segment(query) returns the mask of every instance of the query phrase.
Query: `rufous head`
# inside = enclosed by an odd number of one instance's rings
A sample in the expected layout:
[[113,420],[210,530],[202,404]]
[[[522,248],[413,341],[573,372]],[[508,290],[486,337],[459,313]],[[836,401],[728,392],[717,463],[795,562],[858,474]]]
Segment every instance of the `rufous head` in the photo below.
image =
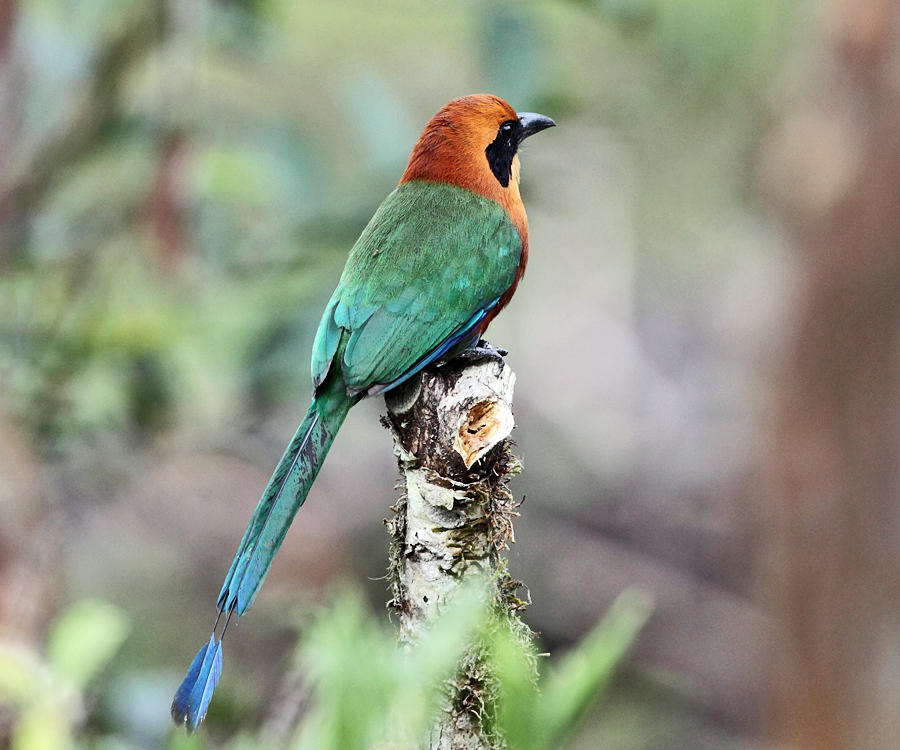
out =
[[521,201],[518,190],[519,172],[518,148],[524,139],[556,124],[550,118],[532,113],[518,113],[501,98],[484,93],[454,99],[442,107],[430,120],[413,149],[401,183],[411,180],[430,180],[458,185],[500,202],[512,213]]

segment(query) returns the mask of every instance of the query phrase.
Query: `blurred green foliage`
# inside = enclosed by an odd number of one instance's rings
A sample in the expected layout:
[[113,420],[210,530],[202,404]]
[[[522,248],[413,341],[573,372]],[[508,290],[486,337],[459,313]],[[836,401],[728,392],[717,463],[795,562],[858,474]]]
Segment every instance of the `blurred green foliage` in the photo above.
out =
[[127,617],[120,610],[105,602],[83,599],[61,615],[50,630],[45,656],[25,647],[0,643],[0,705],[7,705],[15,716],[11,737],[11,750],[63,750],[73,746],[76,732],[84,721],[86,692],[115,655],[131,630]]
[[519,643],[502,631],[492,644],[497,678],[501,688],[501,697],[498,713],[498,727],[511,748],[526,750],[547,750],[564,747],[577,728],[579,718],[587,707],[604,689],[650,614],[651,604],[646,595],[636,590],[627,590],[618,597],[602,621],[576,646],[557,663],[544,670],[548,673],[536,685]]
[[412,652],[398,652],[393,632],[368,617],[357,599],[347,598],[338,601],[309,634],[301,652],[301,661],[309,670],[314,686],[314,705],[309,725],[297,736],[296,750],[363,750],[370,747],[415,747],[432,722],[437,686],[450,681],[472,639],[486,639],[489,662],[501,689],[493,730],[518,750],[546,750],[563,747],[582,711],[609,680],[650,613],[647,599],[636,591],[621,595],[601,624],[539,683],[535,679],[533,655],[524,650],[520,637],[507,626],[490,627],[476,598],[463,598],[445,613],[425,641]]
[[346,594],[319,616],[308,633],[300,651],[300,668],[309,675],[313,688],[312,709],[295,742],[297,750],[363,749],[385,743],[389,747],[414,747],[432,719],[439,686],[450,678],[464,650],[474,635],[483,615],[476,593],[471,591],[448,609],[424,642],[413,651],[403,652],[398,647],[395,633],[383,623],[370,617],[367,607],[358,595]]
[[[434,720],[435,709],[445,685],[452,685],[455,669],[473,642],[484,642],[501,691],[493,730],[519,750],[545,750],[562,746],[588,702],[596,698],[627,651],[651,611],[646,596],[633,591],[623,594],[595,630],[540,682],[535,681],[534,656],[523,650],[522,638],[508,627],[497,625],[487,613],[477,591],[470,589],[451,604],[422,643],[412,651],[399,648],[393,628],[371,614],[359,593],[347,590],[319,613],[302,637],[296,669],[310,685],[310,708],[287,745],[298,750],[365,750],[372,747],[414,748]],[[50,631],[44,656],[22,647],[0,645],[0,702],[13,710],[12,750],[63,750],[70,747],[132,747],[103,734],[75,743],[85,718],[87,691],[117,652],[132,628],[122,612],[107,603],[83,599],[60,616]],[[231,750],[277,746],[269,736],[255,737],[242,730],[227,746]],[[172,750],[206,747],[201,735],[190,737],[173,727],[168,747]],[[300,702],[303,696],[289,693],[279,699]]]
[[[491,730],[508,740],[508,746],[517,750],[547,750],[564,747],[576,728],[578,717],[602,692],[649,615],[650,605],[645,595],[635,591],[623,593],[601,623],[557,665],[544,666],[541,680],[534,672],[534,654],[524,650],[520,636],[487,614],[476,591],[468,590],[449,606],[423,642],[410,651],[399,648],[393,628],[373,616],[358,593],[346,590],[321,611],[304,634],[298,653],[296,671],[309,681],[309,710],[290,739],[242,733],[226,746],[231,750],[284,746],[299,750],[366,750],[370,748],[416,748],[435,719],[435,709],[443,691],[454,684],[454,671],[473,642],[483,642],[501,690]],[[184,750],[205,746],[196,738],[186,739],[175,729],[168,750]],[[288,702],[304,700],[306,688],[279,697]]]

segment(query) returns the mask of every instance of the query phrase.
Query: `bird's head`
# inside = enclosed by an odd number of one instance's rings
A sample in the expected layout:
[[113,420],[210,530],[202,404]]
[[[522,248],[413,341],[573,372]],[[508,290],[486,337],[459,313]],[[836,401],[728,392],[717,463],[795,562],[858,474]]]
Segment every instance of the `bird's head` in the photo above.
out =
[[524,139],[556,124],[550,118],[534,113],[518,113],[504,100],[492,95],[479,94],[454,99],[442,107],[428,123],[412,152],[401,182],[418,179],[446,182],[470,189],[506,204],[511,200],[519,201],[518,187],[519,165],[517,150]]

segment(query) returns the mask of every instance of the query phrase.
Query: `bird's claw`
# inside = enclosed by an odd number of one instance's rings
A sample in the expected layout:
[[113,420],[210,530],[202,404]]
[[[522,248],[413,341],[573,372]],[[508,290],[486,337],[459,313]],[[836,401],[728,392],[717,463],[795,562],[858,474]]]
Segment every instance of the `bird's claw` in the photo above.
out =
[[488,341],[484,339],[480,339],[474,348],[475,352],[497,357],[503,358],[508,355],[508,350],[501,347],[492,347]]
[[506,349],[491,346],[486,340],[482,339],[472,349],[462,352],[459,356],[469,360],[476,361],[485,359],[500,360],[507,356],[508,352]]

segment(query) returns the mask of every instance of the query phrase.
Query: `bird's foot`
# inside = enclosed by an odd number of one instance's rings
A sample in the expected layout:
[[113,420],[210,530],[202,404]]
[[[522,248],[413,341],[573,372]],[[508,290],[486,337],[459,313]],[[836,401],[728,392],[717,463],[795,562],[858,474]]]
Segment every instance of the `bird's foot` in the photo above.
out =
[[501,360],[509,354],[506,349],[491,346],[486,340],[482,339],[474,347],[461,353],[459,357],[473,362],[483,360]]
[[488,356],[504,358],[508,355],[508,350],[500,347],[492,347],[488,341],[484,339],[480,339],[474,348],[475,353],[482,353]]

